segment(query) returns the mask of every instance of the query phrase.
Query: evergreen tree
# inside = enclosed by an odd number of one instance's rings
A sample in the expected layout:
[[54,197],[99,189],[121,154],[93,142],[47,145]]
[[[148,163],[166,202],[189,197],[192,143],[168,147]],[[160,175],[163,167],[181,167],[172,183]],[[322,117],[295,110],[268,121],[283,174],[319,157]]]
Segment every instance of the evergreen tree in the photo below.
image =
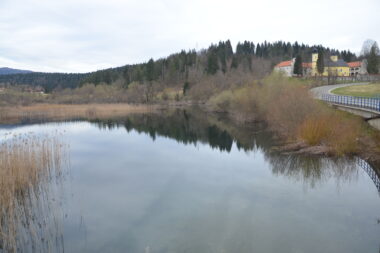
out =
[[320,49],[318,53],[317,66],[317,70],[319,74],[323,74],[324,70],[324,57],[322,49],[321,51]]
[[190,87],[190,85],[188,81],[186,81],[183,86],[183,95],[186,96],[186,94]]
[[303,74],[302,61],[302,57],[299,55],[298,55],[295,60],[293,73],[298,76],[302,76]]
[[239,63],[238,60],[237,56],[233,56],[231,64],[231,68],[237,69],[235,68],[237,68]]
[[227,40],[225,44],[226,56],[227,58],[231,58],[233,55],[233,51],[232,46],[230,40]]
[[262,56],[261,47],[259,43],[258,42],[256,49],[256,55],[257,57],[261,57]]
[[146,67],[146,78],[149,82],[150,81],[154,80],[154,60],[152,59],[150,59],[147,64]]
[[375,42],[372,46],[370,50],[369,54],[367,58],[368,63],[367,66],[367,70],[369,74],[378,74],[379,72],[379,49],[377,43]]
[[218,58],[216,53],[215,50],[211,50],[211,51],[208,56],[207,62],[207,66],[206,71],[207,73],[212,75],[216,73],[218,71],[219,67],[218,62]]

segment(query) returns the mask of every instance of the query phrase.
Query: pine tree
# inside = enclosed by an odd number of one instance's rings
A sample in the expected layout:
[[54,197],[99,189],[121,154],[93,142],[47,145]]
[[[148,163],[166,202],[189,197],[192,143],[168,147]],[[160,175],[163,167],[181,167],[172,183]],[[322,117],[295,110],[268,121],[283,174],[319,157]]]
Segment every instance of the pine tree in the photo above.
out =
[[146,67],[146,78],[148,81],[152,81],[154,78],[154,60],[152,59],[150,59],[147,64]]
[[369,54],[367,58],[368,63],[367,66],[367,70],[369,74],[378,74],[379,72],[379,49],[376,42],[372,45]]
[[233,56],[231,64],[231,68],[237,69],[235,68],[237,68],[239,64],[237,56]]
[[299,55],[298,55],[295,60],[293,73],[298,76],[302,76],[303,74],[302,61],[302,57]]
[[261,49],[262,50],[260,45],[258,42],[256,49],[256,55],[257,57],[261,57],[262,55]]
[[322,49],[321,51],[320,49],[318,53],[317,66],[317,70],[319,74],[323,74],[324,70],[324,57]]
[[218,63],[218,59],[217,55],[215,51],[216,51],[215,49],[211,49],[208,56],[207,63],[207,67],[206,69],[207,73],[212,75],[216,73],[218,71],[219,67]]
[[226,56],[227,58],[231,58],[233,54],[233,51],[232,46],[230,40],[227,40],[225,44]]
[[186,81],[183,86],[183,95],[186,96],[186,94],[190,87],[190,85],[188,81]]

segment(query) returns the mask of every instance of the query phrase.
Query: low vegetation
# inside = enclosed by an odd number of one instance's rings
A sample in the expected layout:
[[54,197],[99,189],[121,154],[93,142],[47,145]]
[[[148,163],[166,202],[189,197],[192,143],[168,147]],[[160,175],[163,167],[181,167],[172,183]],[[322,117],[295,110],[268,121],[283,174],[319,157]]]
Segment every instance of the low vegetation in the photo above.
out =
[[[283,140],[291,142],[303,142],[310,146],[322,146],[326,148],[327,152],[338,155],[358,153],[363,147],[361,140],[370,135],[371,130],[360,118],[344,112],[337,111],[320,102],[313,99],[309,93],[308,84],[303,81],[283,77],[279,75],[272,75],[259,82],[255,82],[238,88],[224,91],[210,98],[209,105],[215,110],[229,112],[241,119],[250,118],[254,115],[257,120],[265,120],[273,131],[279,135]],[[372,138],[369,138],[371,143],[376,141]]]
[[56,104],[35,104],[28,106],[8,107],[0,108],[0,123],[15,123],[31,121],[54,121],[78,119],[99,119],[112,117],[123,116],[132,113],[139,113],[150,112],[156,110],[158,106],[148,105],[113,104],[76,104],[72,105],[66,104],[62,105]]
[[51,178],[60,174],[62,167],[66,160],[66,146],[61,143],[58,135],[50,136],[42,136],[30,134],[25,134],[21,135],[9,135],[3,136],[3,140],[0,144],[0,248],[8,252],[18,252],[20,249],[19,245],[26,233],[31,234],[30,238],[41,239],[37,237],[42,236],[41,230],[44,226],[42,220],[46,218],[43,213],[35,213],[31,207],[39,198],[37,195],[43,191],[47,181],[51,180]]
[[374,84],[362,85],[356,85],[338,88],[333,90],[332,93],[339,95],[357,96],[362,97],[368,97],[372,98],[373,97],[380,98],[380,83],[372,83]]

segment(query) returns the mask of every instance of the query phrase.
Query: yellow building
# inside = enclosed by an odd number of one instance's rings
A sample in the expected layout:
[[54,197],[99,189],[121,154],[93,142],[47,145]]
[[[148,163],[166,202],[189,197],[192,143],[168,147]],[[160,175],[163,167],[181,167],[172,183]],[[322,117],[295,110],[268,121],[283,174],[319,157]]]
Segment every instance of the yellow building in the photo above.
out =
[[[338,55],[331,55],[330,58],[324,59],[324,71],[322,75],[325,76],[350,76],[350,68],[348,64],[343,60],[342,59],[338,59]],[[315,50],[312,54],[312,60],[310,73],[314,76],[315,75],[319,75],[317,68],[318,53]]]
[[[352,67],[350,67],[348,63],[341,59],[338,59],[338,55],[333,54],[328,58],[324,58],[324,69],[323,76],[350,76],[350,69],[352,73]],[[312,55],[312,62],[303,62],[302,65],[303,72],[303,76],[320,76],[317,69],[318,53],[316,49],[314,49]],[[295,58],[291,59],[293,60],[284,61],[277,64],[274,68],[274,70],[281,72],[287,76],[293,76]],[[355,61],[351,65],[357,64]]]

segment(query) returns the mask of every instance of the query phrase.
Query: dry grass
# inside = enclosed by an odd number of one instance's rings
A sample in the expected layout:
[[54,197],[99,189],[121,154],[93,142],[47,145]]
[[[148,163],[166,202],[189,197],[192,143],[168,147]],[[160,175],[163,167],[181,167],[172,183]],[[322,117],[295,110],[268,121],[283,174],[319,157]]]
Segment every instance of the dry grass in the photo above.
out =
[[305,141],[307,144],[312,145],[312,146],[321,144],[331,133],[331,127],[329,124],[331,118],[327,116],[323,115],[323,116],[310,117],[305,120],[300,126],[298,130],[298,135],[300,139]]
[[352,154],[357,152],[359,148],[359,144],[358,140],[365,134],[365,127],[362,121],[356,117],[350,116],[343,112],[325,111],[315,115],[313,115],[306,119],[300,126],[298,130],[298,137],[310,145],[327,145],[337,155]]
[[30,119],[51,120],[89,119],[98,119],[121,116],[133,113],[141,113],[154,111],[157,107],[156,106],[144,105],[116,104],[77,104],[73,105],[61,104],[36,104],[30,106],[8,107],[0,108],[0,123],[17,123],[21,121]]
[[357,152],[359,148],[359,144],[358,139],[362,138],[366,131],[365,126],[360,118],[343,112],[338,112],[315,100],[311,97],[307,86],[302,81],[291,79],[278,75],[272,75],[262,80],[260,83],[253,83],[236,89],[224,91],[212,97],[208,102],[218,110],[242,113],[248,118],[250,114],[254,114],[269,123],[269,127],[285,139],[292,141],[303,141],[312,146],[317,145],[323,145],[328,146],[333,153],[337,155],[349,154]]
[[44,215],[40,213],[36,215],[30,207],[33,198],[37,198],[43,186],[51,177],[60,173],[61,167],[66,157],[65,147],[59,140],[58,136],[38,136],[31,134],[4,136],[5,140],[0,145],[0,249],[2,248],[7,252],[15,252],[19,250],[21,238],[21,231],[32,234],[35,238],[36,231],[34,229],[40,230],[42,225],[40,224],[36,226],[35,222],[39,220],[38,216]]

